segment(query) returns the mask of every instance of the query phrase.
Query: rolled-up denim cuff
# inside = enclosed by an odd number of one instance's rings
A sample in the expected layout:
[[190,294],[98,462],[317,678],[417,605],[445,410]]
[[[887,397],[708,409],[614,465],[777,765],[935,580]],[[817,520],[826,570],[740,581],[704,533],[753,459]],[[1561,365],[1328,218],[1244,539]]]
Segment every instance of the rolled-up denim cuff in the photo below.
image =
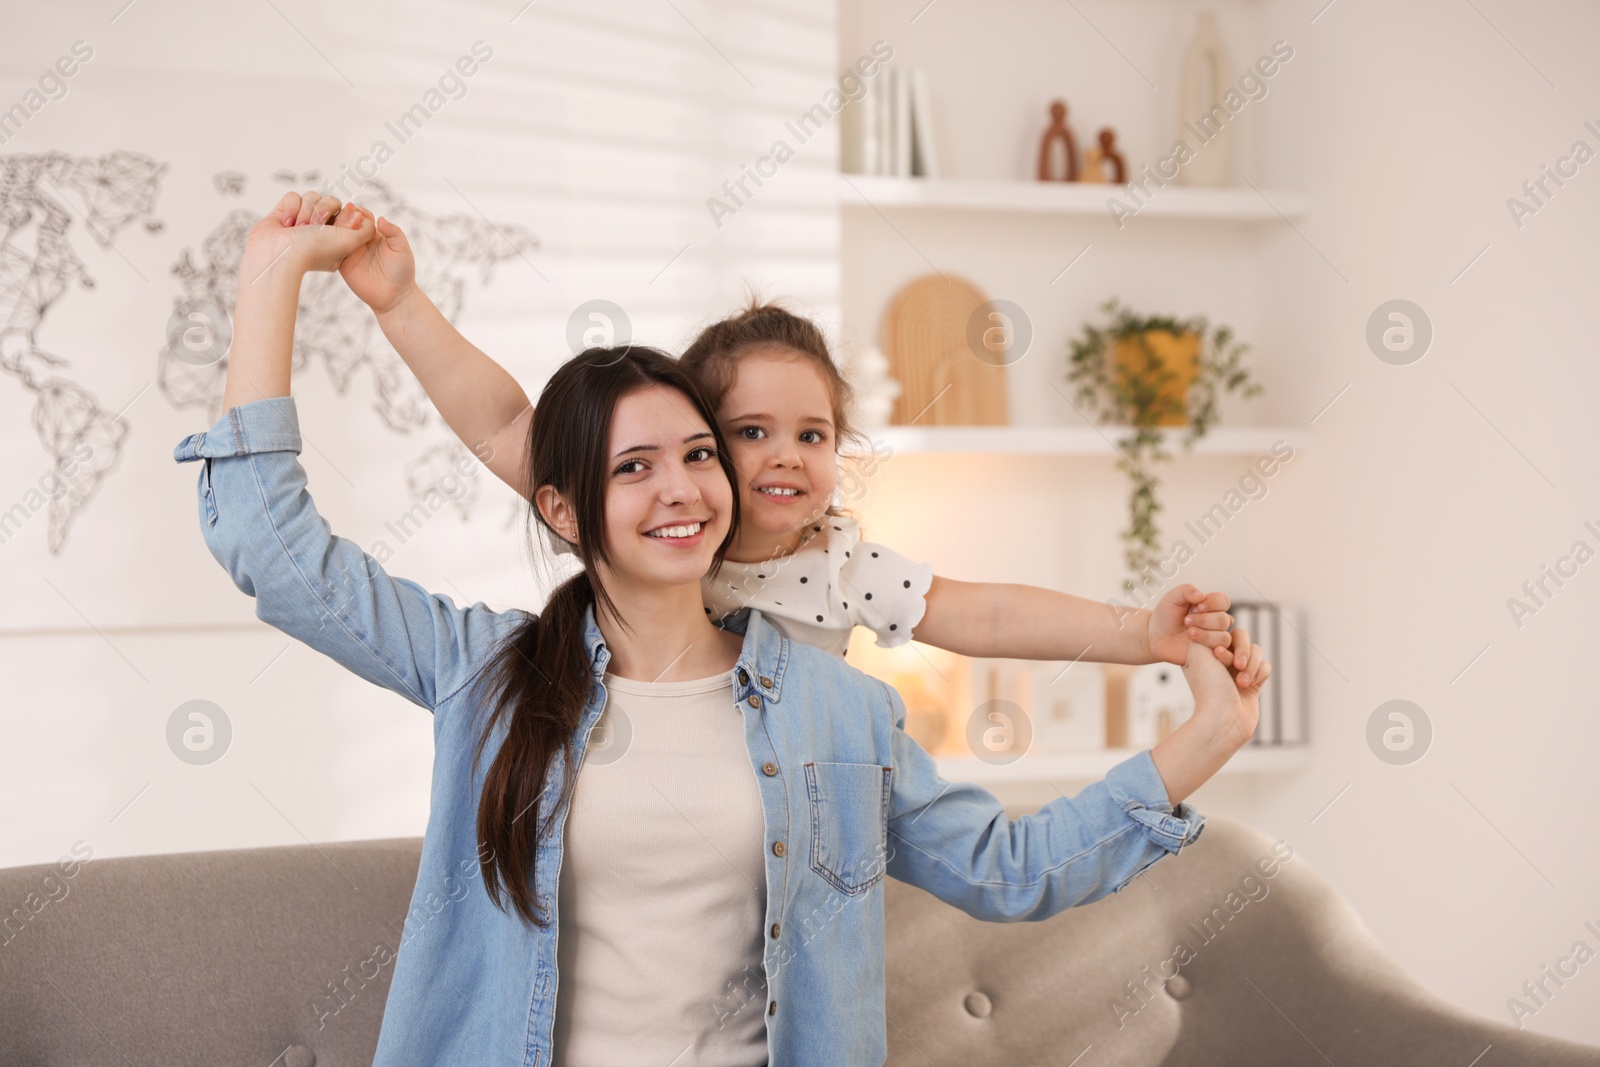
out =
[[1188,804],[1181,801],[1175,808],[1169,801],[1165,784],[1156,768],[1150,750],[1144,750],[1115,765],[1107,774],[1106,781],[1111,796],[1126,815],[1143,826],[1148,837],[1169,852],[1176,853],[1199,837],[1205,823],[1205,816]]
[[294,399],[289,395],[256,400],[230,409],[207,431],[187,436],[174,448],[174,460],[180,462],[272,451],[290,451],[298,454],[303,449]]

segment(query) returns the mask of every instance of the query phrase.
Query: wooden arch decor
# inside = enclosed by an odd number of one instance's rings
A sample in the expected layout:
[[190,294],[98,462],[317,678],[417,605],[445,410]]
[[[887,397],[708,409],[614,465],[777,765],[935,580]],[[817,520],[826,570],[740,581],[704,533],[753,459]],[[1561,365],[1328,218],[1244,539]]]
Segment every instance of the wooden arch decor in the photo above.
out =
[[988,299],[974,284],[958,277],[933,274],[910,281],[892,298],[883,321],[882,346],[890,365],[890,374],[903,386],[891,413],[891,424],[940,425],[1003,425],[1009,422],[1005,368],[979,359],[969,347],[969,323]]

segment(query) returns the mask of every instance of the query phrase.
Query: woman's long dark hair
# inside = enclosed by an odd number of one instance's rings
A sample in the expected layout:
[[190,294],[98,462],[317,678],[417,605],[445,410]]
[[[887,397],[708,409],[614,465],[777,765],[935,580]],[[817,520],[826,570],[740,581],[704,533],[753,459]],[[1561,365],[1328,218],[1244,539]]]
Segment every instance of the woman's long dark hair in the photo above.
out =
[[[538,926],[548,925],[535,900],[534,866],[537,843],[573,792],[577,770],[571,763],[573,738],[591,693],[592,670],[584,642],[584,615],[592,605],[618,619],[615,604],[603,586],[592,580],[597,564],[610,562],[604,541],[611,429],[615,407],[624,396],[649,388],[675,389],[692,403],[713,434],[719,460],[732,489],[729,531],[714,556],[718,567],[739,524],[737,477],[711,409],[679,362],[655,348],[590,348],[559,367],[540,394],[528,438],[530,506],[525,528],[532,544],[535,522],[550,528],[532,500],[538,487],[550,484],[573,508],[580,537],[574,547],[584,569],[555,589],[541,614],[522,623],[486,662],[482,677],[493,708],[473,753],[474,770],[492,731],[504,720],[508,732],[487,773],[477,813],[480,870],[490,899],[504,911],[506,897],[524,920]],[[567,757],[562,795],[544,812],[539,801],[552,760],[559,750]]]

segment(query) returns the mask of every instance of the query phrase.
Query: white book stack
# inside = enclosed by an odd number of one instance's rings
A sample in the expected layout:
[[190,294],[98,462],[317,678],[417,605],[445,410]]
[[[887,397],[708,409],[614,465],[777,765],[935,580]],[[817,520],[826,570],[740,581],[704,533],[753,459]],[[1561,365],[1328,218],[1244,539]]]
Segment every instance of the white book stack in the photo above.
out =
[[1309,741],[1306,668],[1305,611],[1297,606],[1264,602],[1235,601],[1229,609],[1235,618],[1235,627],[1244,629],[1254,643],[1261,645],[1273,672],[1261,694],[1259,723],[1249,745],[1302,745]]
[[844,152],[846,167],[856,173],[881,176],[918,177],[939,177],[939,171],[932,119],[931,93],[926,72],[920,68],[900,68],[884,65],[862,98],[852,103],[853,122],[847,124],[845,134],[849,141]]

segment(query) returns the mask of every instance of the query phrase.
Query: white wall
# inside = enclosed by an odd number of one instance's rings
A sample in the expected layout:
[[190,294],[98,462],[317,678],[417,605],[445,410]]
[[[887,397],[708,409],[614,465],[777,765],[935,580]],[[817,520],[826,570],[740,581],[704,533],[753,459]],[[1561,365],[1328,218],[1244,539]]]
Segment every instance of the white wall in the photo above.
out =
[[[884,300],[930,260],[1022,305],[1033,317],[1037,340],[1011,382],[1016,421],[1079,421],[1046,380],[1063,372],[1067,341],[1101,298],[1117,293],[1145,308],[1207,313],[1241,328],[1267,393],[1231,420],[1312,425],[1311,446],[1180,575],[1204,587],[1306,604],[1312,615],[1315,764],[1300,774],[1216,779],[1194,797],[1198,808],[1285,837],[1349,899],[1391,952],[1427,986],[1454,1002],[1510,1022],[1505,1000],[1584,938],[1583,921],[1599,919],[1600,861],[1586,819],[1599,744],[1593,667],[1600,568],[1592,563],[1518,630],[1505,601],[1580,538],[1600,547],[1581,523],[1600,518],[1594,490],[1596,365],[1589,355],[1600,200],[1600,163],[1588,165],[1519,231],[1504,202],[1580,137],[1597,150],[1594,70],[1585,50],[1600,20],[1588,4],[1332,4],[1271,2],[1220,5],[1223,30],[1239,68],[1282,38],[1296,54],[1241,116],[1240,170],[1258,186],[1303,189],[1314,203],[1306,220],[1248,237],[1210,227],[1053,221],[896,215],[900,235],[870,221],[845,229],[845,328],[861,343],[874,338]],[[1180,3],[936,4],[911,23],[917,5],[869,1],[843,11],[841,58],[880,36],[932,73],[947,171],[969,177],[1026,177],[1049,98],[1067,97],[1081,138],[1104,122],[1116,125],[1135,166],[1166,146],[1177,112],[1176,72],[1197,7]],[[875,483],[863,510],[872,534],[956,577],[1036,582],[1099,598],[1116,594],[1124,488],[1108,462],[1023,460],[1000,463],[896,456]],[[1363,341],[1366,318],[1379,303],[1401,296],[1421,304],[1435,325],[1431,351],[1411,367],[1381,364]],[[1383,765],[1365,744],[1368,715],[1392,697],[1418,702],[1434,724],[1432,750],[1410,767]],[[1600,1043],[1600,971],[1590,964],[1527,1023],[1528,1028]],[[1175,465],[1164,489],[1168,518],[1193,514],[1239,472],[1225,459]],[[1089,241],[1096,245],[1055,287],[1049,280]],[[1024,806],[1056,795],[1046,787],[1005,795]]]
[[[92,291],[69,285],[41,322],[32,343],[70,361],[58,371],[91,392],[105,416],[127,424],[127,442],[58,554],[48,548],[44,512],[9,530],[0,547],[0,721],[1,866],[53,861],[83,838],[98,857],[422,833],[426,819],[433,736],[428,714],[265,627],[205,549],[197,522],[196,465],[175,465],[171,451],[183,435],[208,428],[216,414],[177,406],[153,383],[165,323],[182,288],[170,269],[185,251],[205,263],[205,239],[231,209],[264,214],[287,187],[270,175],[288,167],[300,189],[367,152],[386,127],[480,38],[495,53],[378,175],[420,212],[529,231],[538,246],[519,256],[486,235],[483,275],[472,258],[460,270],[463,332],[513,370],[533,396],[564,357],[568,316],[580,302],[605,297],[627,310],[635,339],[676,350],[704,323],[734,309],[747,284],[782,293],[829,322],[838,320],[837,139],[814,137],[733,217],[716,226],[705,201],[785,134],[784,123],[818,100],[835,79],[836,19],[830,6],[703,2],[504,5],[444,3],[318,5],[291,1],[245,8],[135,4],[123,12],[40,6],[11,18],[0,66],[0,99],[9,107],[77,39],[94,49],[59,99],[44,105],[0,151],[0,159],[58,151],[79,159],[126,148],[165,163],[154,208],[101,249],[73,213],[66,240],[96,281]],[[341,395],[320,356],[296,371],[310,490],[334,530],[370,549],[413,502],[405,467],[427,447],[450,438],[436,417],[406,434],[387,429],[376,412],[372,370],[358,370]],[[396,550],[389,570],[461,601],[537,606],[546,585],[524,559],[511,491],[485,477],[467,514],[444,510]],[[0,510],[21,499],[51,462],[33,422],[37,397],[15,376],[0,372]],[[216,702],[235,731],[225,758],[204,768],[178,762],[164,740],[168,716],[192,698]],[[212,176],[229,169],[247,177],[243,196],[218,192]],[[30,230],[13,239],[23,264],[37,262]],[[71,187],[39,192],[81,213]],[[359,312],[335,320],[353,332],[371,318]]]

